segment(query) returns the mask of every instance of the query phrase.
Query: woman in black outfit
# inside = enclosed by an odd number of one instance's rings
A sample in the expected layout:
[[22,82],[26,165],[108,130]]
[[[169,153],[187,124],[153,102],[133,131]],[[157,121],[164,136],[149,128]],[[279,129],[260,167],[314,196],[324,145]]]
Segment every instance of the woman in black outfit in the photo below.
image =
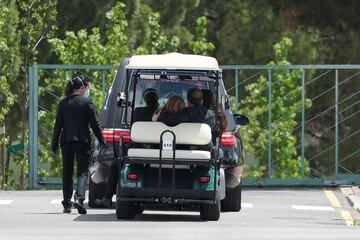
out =
[[73,181],[74,161],[76,158],[77,166],[77,188],[74,197],[74,205],[80,214],[86,214],[87,212],[83,204],[85,197],[86,187],[88,176],[88,167],[90,159],[90,148],[91,140],[89,126],[90,125],[100,144],[104,146],[100,126],[97,119],[95,108],[90,98],[83,96],[86,90],[87,85],[82,77],[75,77],[67,83],[65,92],[66,98],[61,101],[58,106],[52,142],[52,150],[56,155],[58,151],[59,141],[62,149],[63,167],[63,199],[62,203],[64,208],[64,213],[70,213],[72,204],[71,200],[73,192]]

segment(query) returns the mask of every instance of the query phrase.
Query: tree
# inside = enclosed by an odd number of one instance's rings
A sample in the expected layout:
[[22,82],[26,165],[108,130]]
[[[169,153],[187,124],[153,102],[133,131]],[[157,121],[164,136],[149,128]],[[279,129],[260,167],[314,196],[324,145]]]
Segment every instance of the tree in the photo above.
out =
[[[272,160],[274,172],[274,176],[280,178],[301,178],[301,160],[296,151],[296,138],[293,132],[294,127],[298,124],[296,120],[296,116],[301,110],[301,88],[299,82],[302,73],[298,70],[288,70],[273,70],[272,75],[272,106],[271,110],[272,114]],[[269,132],[267,127],[268,119],[268,100],[266,95],[269,85],[267,78],[262,76],[254,83],[248,84],[245,88],[249,95],[242,102],[242,111],[250,116],[251,122],[251,126],[242,132],[245,144],[245,149],[249,152],[254,153],[255,157],[260,161],[260,165],[250,170],[257,172],[259,168],[266,169],[268,154]],[[274,45],[274,60],[267,64],[271,66],[280,65],[291,65],[287,60],[288,52],[293,44],[290,38],[284,37],[280,42]],[[309,173],[310,169],[307,162],[305,160],[305,173]],[[305,106],[310,107],[311,103],[308,98]]]
[[15,82],[19,72],[19,65],[20,61],[19,56],[19,39],[16,33],[16,27],[18,23],[18,13],[16,9],[15,1],[0,1],[0,64],[1,68],[0,73],[0,142],[0,187],[4,187],[6,181],[5,172],[8,172],[8,168],[9,164],[8,159],[5,162],[5,146],[7,146],[9,142],[9,134],[6,130],[7,127],[6,120],[16,98],[10,83]]
[[[6,116],[6,121],[8,136],[8,146],[15,142],[25,143],[28,136],[28,100],[29,96],[28,91],[28,68],[37,61],[39,53],[39,47],[47,37],[51,36],[56,28],[54,24],[56,16],[56,1],[52,0],[45,2],[37,0],[30,1],[5,1],[12,10],[9,13],[8,21],[12,21],[10,25],[6,21],[7,29],[11,26],[16,29],[15,36],[12,34],[13,30],[7,32],[13,41],[10,46],[11,51],[16,55],[14,62],[21,61],[14,71],[10,68],[5,68],[6,74],[13,74],[13,79],[7,79],[8,87],[11,93],[16,96],[12,107]],[[14,154],[13,160],[20,169],[20,173],[16,177],[19,183],[13,182],[12,187],[19,188],[24,188],[27,171],[28,159],[26,150]],[[14,15],[19,16],[18,20],[15,20]],[[10,161],[8,154],[7,161]],[[11,174],[10,170],[7,174]],[[5,10],[7,8],[1,8]]]
[[195,41],[190,42],[190,46],[193,51],[195,54],[204,55],[208,55],[211,51],[215,49],[214,43],[208,42],[207,37],[207,21],[206,17],[200,17],[197,19],[196,34],[197,32]]

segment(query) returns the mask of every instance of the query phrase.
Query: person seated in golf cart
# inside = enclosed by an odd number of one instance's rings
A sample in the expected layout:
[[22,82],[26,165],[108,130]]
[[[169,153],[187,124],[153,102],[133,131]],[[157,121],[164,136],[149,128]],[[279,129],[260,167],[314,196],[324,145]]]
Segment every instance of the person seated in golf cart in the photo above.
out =
[[181,96],[171,96],[168,100],[164,107],[161,111],[157,121],[165,123],[168,126],[175,126],[181,123],[185,122],[189,122],[189,116],[184,112],[185,104],[185,103]]
[[158,110],[159,106],[158,100],[159,98],[157,92],[154,88],[149,88],[144,91],[143,97],[146,104],[146,106],[144,107],[137,107],[134,111],[134,122],[141,121],[151,121],[153,116],[154,112]]
[[[221,105],[220,103],[215,110],[215,105],[214,94],[211,90],[207,89],[202,89],[203,97],[203,101],[202,105],[209,111],[213,113],[216,117],[215,128],[214,128],[212,133],[213,137],[213,141],[214,141],[216,137],[220,137],[222,133],[226,130],[227,126],[227,122],[225,114]],[[215,111],[217,111],[217,114],[215,114]]]
[[205,123],[210,126],[211,129],[214,130],[216,125],[215,122],[215,116],[214,112],[210,111],[204,106],[202,105],[203,101],[203,93],[201,89],[197,88],[193,88],[188,91],[187,96],[188,105],[189,106],[184,109],[185,113],[189,116],[189,121],[195,123]]

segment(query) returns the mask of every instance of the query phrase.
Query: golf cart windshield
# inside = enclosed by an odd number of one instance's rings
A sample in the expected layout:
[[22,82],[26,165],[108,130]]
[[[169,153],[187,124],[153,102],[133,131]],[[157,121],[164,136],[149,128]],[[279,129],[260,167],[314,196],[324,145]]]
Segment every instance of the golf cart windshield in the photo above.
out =
[[152,88],[156,90],[158,94],[160,107],[164,106],[168,99],[172,96],[181,96],[186,103],[187,96],[187,92],[192,88],[209,89],[213,90],[214,82],[212,81],[183,80],[175,79],[170,80],[166,79],[154,80],[144,79],[140,79],[136,85],[136,89],[135,108],[145,106],[145,102],[143,96],[144,91],[149,88]]

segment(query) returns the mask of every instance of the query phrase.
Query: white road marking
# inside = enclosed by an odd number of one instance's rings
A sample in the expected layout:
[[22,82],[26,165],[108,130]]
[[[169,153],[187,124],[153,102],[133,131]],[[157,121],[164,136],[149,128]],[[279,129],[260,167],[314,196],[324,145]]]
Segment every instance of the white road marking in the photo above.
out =
[[8,205],[12,203],[14,201],[12,200],[0,200],[0,205]]
[[241,207],[244,208],[253,208],[254,207],[252,203],[241,203]]
[[61,204],[61,201],[63,200],[59,199],[54,199],[49,203],[52,204]]
[[199,215],[199,212],[185,211],[161,211],[149,210],[145,210],[144,213],[147,214],[151,214],[168,215],[195,215],[193,216]]
[[[63,203],[61,203],[62,201],[62,199],[54,199],[52,200],[51,200],[50,204],[58,205]],[[84,204],[87,204],[88,202],[88,200],[86,200],[85,199]]]
[[335,211],[333,207],[327,206],[314,206],[298,205],[292,205],[292,208],[298,210],[303,210],[320,211],[330,211],[334,212]]

